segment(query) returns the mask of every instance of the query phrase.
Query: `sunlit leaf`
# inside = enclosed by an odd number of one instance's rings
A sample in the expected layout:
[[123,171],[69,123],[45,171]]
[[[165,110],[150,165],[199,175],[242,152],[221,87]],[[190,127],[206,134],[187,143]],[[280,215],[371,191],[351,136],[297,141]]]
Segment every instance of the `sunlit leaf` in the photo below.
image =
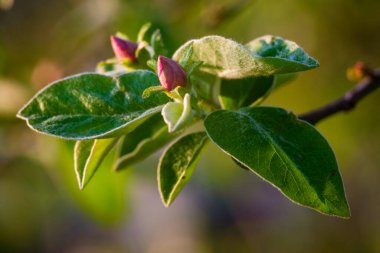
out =
[[[277,74],[296,72],[311,69],[319,66],[318,62],[306,54],[303,49],[291,41],[282,40],[279,44],[280,38],[276,37],[263,37],[251,42],[246,46],[229,39],[224,38],[220,36],[207,36],[200,39],[192,40],[186,43],[175,52],[173,59],[179,62],[204,62],[200,68],[202,71],[217,75],[222,78],[229,79],[237,79],[252,76],[267,76]],[[272,38],[277,42],[272,44]],[[268,53],[273,51],[275,53]]]
[[28,125],[33,129],[42,133],[62,138],[78,140],[111,137],[118,136],[131,131],[148,118],[162,109],[162,105],[169,101],[168,97],[163,93],[157,92],[145,99],[142,98],[142,94],[145,89],[151,86],[156,86],[160,84],[156,74],[152,72],[140,70],[138,71],[129,72],[117,77],[108,76],[92,73],[87,73],[74,76],[58,81],[50,85],[41,91],[19,112],[18,116],[23,119],[27,120]]

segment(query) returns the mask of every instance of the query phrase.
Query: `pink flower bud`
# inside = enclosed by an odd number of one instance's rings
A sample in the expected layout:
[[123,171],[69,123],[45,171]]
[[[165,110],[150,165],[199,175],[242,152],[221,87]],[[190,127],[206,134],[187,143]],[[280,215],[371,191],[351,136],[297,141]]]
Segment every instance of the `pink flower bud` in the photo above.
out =
[[184,86],[186,83],[186,74],[180,64],[179,64],[175,61],[169,58],[163,56],[159,56],[157,65],[158,71],[158,76],[161,84],[166,90],[170,91],[177,87],[178,86]]
[[138,47],[139,46],[135,43],[131,41],[125,40],[121,38],[115,36],[111,36],[111,42],[113,50],[116,56],[119,60],[124,60],[126,59],[132,61],[136,61],[136,54],[135,54]]

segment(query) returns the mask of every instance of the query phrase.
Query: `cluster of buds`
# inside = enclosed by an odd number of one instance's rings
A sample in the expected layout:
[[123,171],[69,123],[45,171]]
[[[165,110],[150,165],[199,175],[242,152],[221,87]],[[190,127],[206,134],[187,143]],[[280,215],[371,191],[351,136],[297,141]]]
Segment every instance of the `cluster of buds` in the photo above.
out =
[[138,47],[138,45],[137,44],[131,41],[123,39],[119,37],[113,36],[111,36],[111,44],[116,57],[120,60],[128,60],[132,62],[134,62],[137,60],[136,55],[136,51]]
[[[168,91],[172,90],[179,86],[186,86],[186,74],[184,70],[180,64],[173,60],[169,58],[162,56],[158,57],[157,67],[158,75],[161,85]],[[121,37],[111,36],[111,41],[112,47],[116,57],[121,61],[126,60],[133,62],[137,62],[136,52],[138,45],[131,41],[120,38]]]

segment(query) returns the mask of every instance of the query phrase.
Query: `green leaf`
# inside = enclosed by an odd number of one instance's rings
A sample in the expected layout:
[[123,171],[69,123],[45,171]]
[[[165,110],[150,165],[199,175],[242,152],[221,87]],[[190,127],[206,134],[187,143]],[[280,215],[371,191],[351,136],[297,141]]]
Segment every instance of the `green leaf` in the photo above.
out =
[[202,132],[194,133],[182,137],[171,145],[164,153],[160,159],[158,167],[158,181],[160,193],[163,203],[167,207],[171,204],[189,180],[193,173],[203,151],[208,139],[206,133]]
[[[237,79],[252,76],[266,76],[285,73],[296,72],[311,69],[319,66],[318,62],[309,56],[298,46],[293,42],[282,40],[284,44],[274,43],[271,48],[278,50],[278,54],[269,54],[263,49],[266,49],[264,42],[268,40],[268,37],[263,37],[258,40],[254,40],[246,46],[229,39],[224,38],[220,36],[207,36],[200,39],[189,41],[179,48],[174,54],[173,59],[179,62],[194,62],[199,61],[204,62],[200,68],[202,71],[210,73],[226,79]],[[275,37],[277,42],[280,39]],[[261,48],[259,45],[263,45]]]
[[74,150],[74,160],[75,170],[77,177],[78,183],[81,190],[86,186],[106,156],[115,145],[117,141],[117,138],[112,138],[108,139],[98,139],[77,141]]
[[25,119],[30,127],[38,132],[62,138],[78,140],[113,137],[128,133],[134,129],[148,118],[162,109],[162,105],[168,102],[169,98],[163,93],[157,92],[145,99],[142,98],[143,91],[148,87],[160,85],[157,75],[150,71],[144,71],[140,70],[126,73],[117,77],[106,76],[101,74],[89,73],[72,76],[54,83],[42,90],[29,101],[27,105],[18,112],[18,117]]
[[138,33],[137,41],[140,43],[141,42],[146,41],[146,38],[145,40],[148,31],[151,27],[151,23],[145,23],[140,29]]
[[349,207],[346,200],[342,181],[334,153],[325,138],[311,125],[306,122],[299,120],[292,114],[280,108],[262,107],[246,108],[237,111],[217,111],[209,115],[205,121],[206,131],[211,140],[225,152],[234,158],[280,190],[286,196],[297,203],[319,211],[323,213],[343,217],[350,217]]
[[276,74],[297,72],[302,71],[313,68],[318,67],[319,65],[318,61],[311,57],[299,46],[295,42],[283,39],[283,38],[270,35],[266,35],[249,42],[246,46],[253,51],[256,56],[260,57],[260,62],[273,68],[278,70]]
[[178,130],[185,126],[189,121],[190,120],[192,115],[191,108],[190,96],[187,92],[187,94],[185,94],[183,102],[170,102],[165,105],[162,110],[162,115],[166,124],[168,125],[169,132],[173,132]]
[[243,79],[222,79],[221,82],[219,100],[223,109],[237,109],[248,106],[252,104],[260,98],[264,96],[272,89],[274,82],[274,76],[269,76],[267,77],[250,77]]
[[169,134],[168,129],[160,114],[156,114],[138,127],[133,131],[122,138],[121,142],[118,148],[117,156],[119,157],[116,162],[114,166],[114,170],[119,170],[127,168],[133,164],[140,161],[145,159],[156,151],[163,147],[176,137],[180,132],[170,133]]
[[276,88],[276,89],[283,86],[288,83],[295,80],[297,78],[297,74],[295,73],[291,73],[287,74],[283,74],[277,75],[275,77],[275,81],[274,88]]
[[151,37],[151,46],[153,49],[154,54],[153,58],[156,59],[157,59],[159,55],[167,56],[168,52],[165,47],[160,30],[158,29],[156,29],[153,33]]

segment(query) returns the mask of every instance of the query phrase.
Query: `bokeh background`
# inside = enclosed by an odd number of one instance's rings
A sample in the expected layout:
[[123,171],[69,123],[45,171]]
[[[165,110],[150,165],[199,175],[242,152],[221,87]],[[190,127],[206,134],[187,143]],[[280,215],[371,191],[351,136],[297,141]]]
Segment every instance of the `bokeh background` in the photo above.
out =
[[74,174],[72,156],[72,144],[34,133],[20,120],[15,118],[16,111],[38,90],[50,82],[68,75],[93,70],[97,62],[112,56],[109,40],[109,35],[121,30],[134,38],[140,26],[149,21],[161,29],[166,43],[172,51],[189,39],[216,33],[245,43],[261,35],[272,34],[296,41],[321,63],[321,68],[300,74],[297,80],[274,93],[265,103],[286,108],[296,113],[304,112],[333,100],[355,85],[346,79],[346,69],[360,59],[374,67],[380,67],[380,0],[283,0],[236,0],[188,1],[162,0],[0,0],[0,252],[230,252],[380,252],[380,91],[373,93],[348,114],[340,114],[317,125],[336,151],[353,217],[347,220],[325,216],[292,203],[275,189],[252,174],[239,168],[210,144],[192,179],[179,197],[169,209],[162,206],[157,188],[155,168],[159,154],[121,173],[115,173],[110,170],[111,156],[82,193],[78,190]]

